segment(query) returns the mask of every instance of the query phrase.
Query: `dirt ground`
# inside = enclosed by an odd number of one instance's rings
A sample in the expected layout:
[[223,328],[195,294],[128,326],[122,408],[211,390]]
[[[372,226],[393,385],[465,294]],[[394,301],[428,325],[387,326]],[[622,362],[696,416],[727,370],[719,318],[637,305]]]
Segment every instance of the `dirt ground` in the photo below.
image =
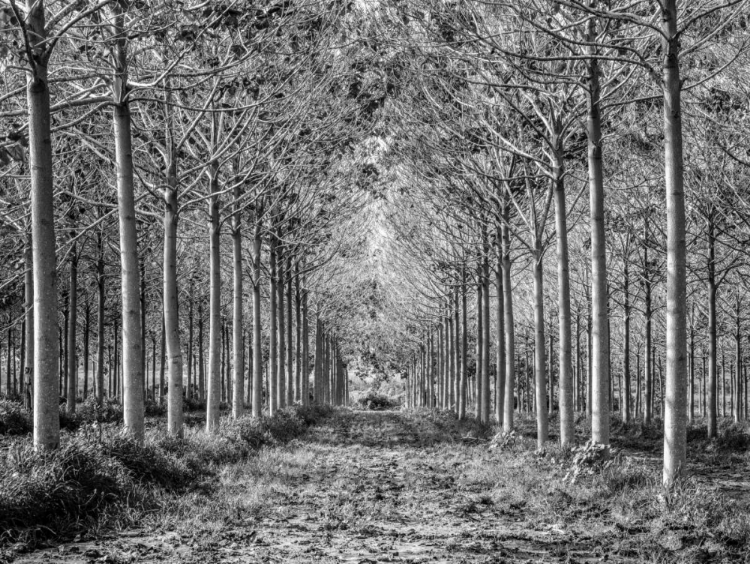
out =
[[[265,563],[486,562],[557,562],[561,563],[616,562],[739,562],[746,557],[706,538],[694,539],[688,531],[645,516],[639,522],[637,506],[626,516],[612,514],[593,501],[570,498],[569,490],[547,482],[559,480],[559,474],[539,475],[529,456],[518,458],[511,452],[488,448],[488,442],[397,412],[347,412],[309,430],[306,436],[285,446],[265,449],[249,461],[222,470],[218,486],[210,493],[193,493],[178,501],[162,518],[145,519],[142,527],[18,556],[15,562],[27,564],[46,562],[74,563],[113,562]],[[731,487],[747,491],[750,476],[734,474]],[[631,453],[633,457],[654,458],[654,453]],[[627,508],[627,491],[618,503]]]

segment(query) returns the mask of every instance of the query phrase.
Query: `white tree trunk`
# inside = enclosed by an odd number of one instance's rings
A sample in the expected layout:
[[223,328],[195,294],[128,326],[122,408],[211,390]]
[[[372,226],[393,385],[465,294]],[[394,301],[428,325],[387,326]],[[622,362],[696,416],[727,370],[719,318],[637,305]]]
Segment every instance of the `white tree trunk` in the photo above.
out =
[[67,334],[67,361],[68,383],[66,408],[69,413],[74,413],[76,409],[76,404],[78,384],[77,355],[76,347],[77,339],[77,269],[77,245],[74,243],[71,250],[70,259],[69,302],[68,329]]
[[544,323],[543,257],[541,246],[541,242],[538,238],[535,242],[534,263],[534,312],[535,334],[535,360],[536,402],[537,444],[538,449],[542,449],[547,441],[548,437],[548,416],[546,390],[547,392]]
[[113,79],[115,151],[116,155],[118,207],[120,234],[122,309],[123,367],[123,404],[125,428],[130,436],[139,441],[143,441],[144,429],[143,365],[141,308],[140,297],[140,277],[137,246],[137,230],[135,213],[131,127],[131,117],[128,98],[128,68],[127,39],[124,27],[125,17],[120,3],[114,3],[114,32],[116,39],[116,47],[113,60],[115,70]]
[[[560,396],[560,442],[563,447],[575,442],[572,384],[572,355],[569,260],[567,226],[567,215],[564,186],[564,165],[562,148],[558,148],[555,155],[554,172],[555,176],[554,189],[555,215],[557,247],[559,342],[559,374]],[[550,407],[553,402],[552,394],[549,395]],[[538,405],[538,412],[542,410]]]
[[[589,176],[592,280],[592,440],[597,443],[608,446],[610,442],[610,420],[609,397],[610,389],[608,324],[606,254],[604,215],[604,194],[602,164],[602,147],[599,74],[597,58],[589,59],[588,94],[588,172]],[[591,17],[589,24],[590,36],[595,38],[594,19]],[[593,47],[588,49],[593,55]]]
[[[505,381],[506,385],[503,427],[504,432],[508,433],[514,429],[514,415],[515,369],[515,336],[511,274],[510,245],[510,232],[508,224],[509,218],[509,208],[506,204],[504,211],[504,220],[501,228],[502,240],[502,267],[504,308],[505,321],[504,325],[505,335],[505,358],[506,362]],[[521,408],[521,398],[519,393],[517,400],[519,411]]]
[[232,236],[233,240],[233,363],[233,384],[232,415],[235,419],[243,416],[244,406],[244,357],[243,334],[243,292],[241,214],[239,209],[240,188],[238,184],[234,189],[235,208],[234,212]]
[[52,146],[50,119],[50,96],[48,82],[47,56],[43,55],[46,45],[45,12],[43,0],[27,0],[28,14],[26,23],[29,41],[36,59],[33,74],[28,73],[27,88],[30,169],[31,173],[31,204],[32,248],[34,283],[34,345],[35,355],[33,368],[34,384],[34,445],[37,450],[53,449],[59,445],[59,369],[58,316],[56,273],[56,245],[54,221]]
[[221,339],[222,331],[220,310],[221,304],[220,231],[218,193],[218,171],[212,171],[210,177],[209,220],[209,248],[210,258],[209,291],[210,295],[209,304],[209,347],[207,415],[207,432],[214,433],[218,431],[220,419],[221,383]]
[[677,0],[665,0],[662,4],[663,66],[665,165],[667,224],[667,262],[666,377],[664,427],[664,456],[663,483],[670,487],[684,470],[686,459],[686,264],[685,211],[683,180],[683,152],[681,110],[681,83],[679,67],[679,39],[677,24]]
[[252,411],[253,417],[261,417],[263,408],[263,367],[262,344],[261,307],[261,261],[262,231],[261,220],[256,215],[253,239],[253,392]]

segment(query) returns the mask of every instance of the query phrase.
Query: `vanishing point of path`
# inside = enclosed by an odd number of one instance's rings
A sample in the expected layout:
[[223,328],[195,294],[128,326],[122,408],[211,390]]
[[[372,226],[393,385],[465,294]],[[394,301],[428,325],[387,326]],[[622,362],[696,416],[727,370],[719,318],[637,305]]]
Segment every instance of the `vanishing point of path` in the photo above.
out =
[[[527,457],[509,463],[518,454],[488,449],[488,442],[461,435],[452,422],[411,417],[397,412],[342,412],[309,430],[306,436],[285,446],[266,449],[248,461],[223,469],[219,474],[220,485],[209,492],[195,492],[173,502],[169,517],[157,518],[139,528],[21,556],[15,562],[31,563],[44,562],[84,563],[99,562],[281,563],[472,562],[566,562],[571,563],[641,561],[641,557],[620,543],[628,533],[594,519],[570,523],[562,519],[555,505],[566,500],[551,499],[548,518],[528,515],[524,491],[535,479]],[[507,480],[520,482],[515,489],[507,489]],[[501,497],[497,493],[499,484],[506,484]]]

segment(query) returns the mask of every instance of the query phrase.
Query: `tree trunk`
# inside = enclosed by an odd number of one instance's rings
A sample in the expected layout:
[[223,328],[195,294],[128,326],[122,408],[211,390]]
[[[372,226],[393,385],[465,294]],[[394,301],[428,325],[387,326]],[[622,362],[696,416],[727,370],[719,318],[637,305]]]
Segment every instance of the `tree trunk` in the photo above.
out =
[[535,363],[536,397],[537,443],[538,449],[542,449],[548,438],[548,416],[546,406],[546,371],[544,323],[543,258],[540,239],[536,237],[534,251],[534,312],[535,334]]
[[457,375],[457,371],[458,363],[456,357],[458,350],[454,332],[457,303],[451,298],[451,305],[449,309],[449,316],[446,327],[446,340],[447,362],[448,366],[447,371],[447,380],[446,398],[444,408],[455,412],[455,384],[458,380]]
[[305,406],[309,405],[309,322],[308,297],[308,292],[306,286],[306,281],[303,281],[302,296],[302,376],[302,405]]
[[631,385],[630,362],[630,317],[631,311],[629,289],[629,271],[626,256],[624,268],[624,286],[623,290],[624,312],[624,339],[623,362],[623,378],[624,384],[623,397],[622,416],[625,423],[629,423],[631,416]]
[[235,419],[241,417],[244,411],[244,354],[243,331],[243,308],[242,245],[241,222],[240,204],[239,200],[241,195],[239,183],[234,188],[235,207],[232,228],[234,273],[233,288],[233,387],[232,415]]
[[[691,424],[694,420],[695,394],[695,330],[694,323],[691,323],[690,338],[690,350],[689,373],[689,396],[688,419]],[[694,304],[693,306],[693,320],[694,318]]]
[[717,438],[717,320],[716,309],[717,289],[715,277],[715,227],[713,219],[713,213],[709,213],[708,226],[708,274],[707,278],[708,334],[708,389],[704,396],[706,400],[707,435],[708,439]]
[[28,73],[27,88],[29,147],[29,169],[31,173],[31,208],[33,275],[34,279],[34,408],[33,412],[34,424],[33,442],[36,450],[55,449],[59,444],[59,411],[58,378],[59,374],[58,315],[56,273],[56,244],[54,224],[52,145],[50,122],[50,97],[47,65],[48,61],[44,1],[40,0],[27,0],[28,13],[26,23],[28,37],[35,59],[32,73]]
[[652,305],[650,269],[648,255],[648,241],[649,233],[648,228],[649,222],[647,216],[644,220],[644,263],[645,267],[644,271],[645,295],[645,349],[644,353],[645,371],[644,386],[645,384],[644,403],[644,422],[650,425],[653,414],[653,374],[652,351]]
[[[481,281],[481,265],[477,270],[476,299],[476,329],[475,378],[476,394],[475,415],[477,420],[484,422],[486,413],[483,396],[485,384],[483,369],[483,357],[484,339],[483,324],[484,318],[483,297],[483,285]],[[489,385],[489,380],[486,384]]]
[[[12,397],[12,387],[11,374],[9,366],[10,360],[10,354],[9,339],[8,341],[8,348],[6,352],[6,380],[5,387],[7,397]],[[8,310],[8,326],[11,322],[11,314]],[[7,332],[10,333],[10,327],[8,327]],[[0,342],[2,341],[0,338]],[[2,364],[0,361],[0,365]],[[59,388],[58,393],[59,395]]]
[[586,386],[586,411],[588,420],[591,421],[592,417],[592,406],[593,402],[592,393],[592,326],[591,309],[589,309],[587,320],[587,363]]
[[277,342],[277,321],[278,317],[277,310],[277,261],[276,240],[272,235],[270,243],[270,303],[269,354],[269,385],[268,389],[269,407],[269,415],[273,416],[277,409],[277,355],[278,351]]
[[314,403],[317,405],[322,405],[322,388],[321,379],[322,363],[321,365],[322,357],[321,322],[318,317],[316,320],[315,345],[314,374]]
[[[293,344],[292,340],[293,332],[293,308],[292,293],[293,281],[291,256],[289,251],[287,258],[285,271],[286,275],[286,294],[285,298],[286,310],[286,366],[286,405],[292,405],[294,401],[295,386],[294,381],[293,354]],[[282,318],[285,313],[282,311]]]
[[460,376],[458,404],[458,420],[466,418],[466,413],[468,386],[468,368],[467,364],[468,342],[467,296],[466,271],[464,266],[462,267],[461,290],[461,327],[457,327],[457,342],[460,337],[461,375]]
[[89,346],[90,324],[90,303],[87,301],[85,309],[83,345],[83,369],[84,373],[83,396],[84,401],[87,399],[89,386]]
[[127,36],[124,28],[125,18],[121,2],[113,3],[115,47],[113,57],[114,71],[113,82],[114,114],[113,118],[117,175],[118,210],[120,235],[123,355],[123,403],[125,431],[138,442],[142,442],[144,434],[144,412],[141,308],[139,292],[140,276],[138,261],[136,216],[135,212],[132,151],[131,140],[131,116],[129,106]]
[[324,366],[323,381],[323,385],[324,389],[323,394],[325,404],[330,405],[331,403],[331,370],[330,366],[331,362],[331,348],[330,335],[325,334],[324,337],[324,348],[323,352],[324,356],[323,368]]
[[496,383],[495,414],[498,425],[503,425],[504,419],[506,384],[505,339],[505,323],[502,268],[502,249],[498,245],[498,266],[496,272],[497,306],[496,312],[497,316],[496,363]]
[[124,395],[124,391],[122,388],[122,384],[120,368],[120,361],[121,363],[119,344],[120,346],[119,337],[120,335],[119,320],[115,319],[113,326],[114,356],[114,369],[115,375],[114,377],[115,393],[121,405],[122,403]]
[[[506,367],[505,374],[505,404],[503,412],[503,432],[508,433],[514,429],[514,393],[516,376],[514,363],[515,355],[515,333],[511,274],[510,245],[509,214],[509,206],[506,201],[503,212],[504,218],[501,228],[502,248],[502,276],[504,324],[505,354]],[[520,411],[520,396],[518,407]]]
[[203,300],[201,299],[198,306],[198,330],[199,334],[198,339],[198,376],[199,398],[202,402],[206,399],[205,382],[204,343],[204,329],[203,306]]
[[277,315],[278,339],[277,389],[277,403],[279,408],[283,408],[287,405],[286,382],[286,335],[285,312],[285,284],[286,276],[285,261],[282,253],[279,254],[277,265],[278,279],[276,287],[278,294],[277,308],[273,312]]
[[195,375],[193,371],[194,357],[194,280],[191,276],[189,285],[188,302],[188,339],[187,362],[187,383],[186,398],[191,400],[194,390],[194,379]]
[[681,111],[681,83],[679,67],[679,39],[677,20],[677,0],[665,0],[662,4],[663,55],[664,131],[667,226],[667,256],[666,385],[666,405],[664,424],[664,458],[663,481],[666,486],[671,486],[684,469],[686,460],[686,305],[686,262],[685,209],[683,179],[683,153]]
[[482,355],[481,359],[482,365],[482,421],[490,423],[491,415],[490,361],[490,344],[491,340],[490,321],[490,304],[489,293],[490,275],[489,260],[488,256],[489,250],[486,243],[483,252],[481,275],[482,308],[481,312],[482,320]]
[[735,313],[736,317],[735,344],[735,365],[734,390],[733,415],[735,423],[739,423],[742,417],[742,387],[741,370],[742,366],[741,347],[741,308],[739,290],[737,290],[736,303],[736,309]]
[[261,307],[261,262],[262,228],[259,211],[256,211],[253,239],[253,362],[253,394],[252,411],[253,417],[260,418],[263,412],[263,367],[262,344]]
[[217,165],[213,165],[209,177],[210,181],[209,214],[209,262],[210,266],[209,279],[209,356],[207,414],[206,432],[211,433],[218,432],[220,418],[221,382],[222,327],[221,322],[221,290],[220,237],[218,172]]
[[[62,338],[60,342],[60,363],[63,379],[62,393],[66,400],[66,406],[69,393],[69,375],[67,362],[69,349],[68,348],[69,315],[70,301],[70,295],[68,291],[64,296],[65,303],[63,313],[63,317]],[[13,347],[11,356],[13,364],[15,363],[14,343],[9,340],[9,348]],[[14,395],[17,392],[15,370],[15,366],[13,366]],[[9,369],[12,367],[9,363]]]
[[24,377],[26,386],[25,395],[25,404],[27,409],[31,410],[33,403],[33,386],[34,346],[34,290],[33,267],[33,259],[31,233],[28,233],[24,253],[24,263],[25,268],[24,281],[24,285],[25,351],[25,357],[26,365]]
[[141,332],[140,338],[141,344],[142,389],[142,397],[144,401],[146,400],[147,371],[147,340],[146,305],[146,287],[145,264],[144,257],[140,258],[140,292]]
[[74,243],[71,250],[69,292],[69,308],[67,338],[67,371],[68,377],[67,402],[66,406],[68,413],[74,413],[76,409],[76,403],[78,388],[77,352],[76,354],[77,336],[77,272],[78,268],[77,245],[78,244]]
[[459,287],[454,288],[454,317],[453,321],[454,337],[453,345],[454,351],[454,386],[451,391],[453,410],[458,416],[459,410],[463,365],[461,355],[462,348],[461,325],[460,319],[461,305],[459,298]]
[[96,393],[97,405],[102,406],[104,398],[104,359],[105,337],[105,288],[104,265],[104,251],[101,231],[97,236],[97,248],[98,252],[97,265],[97,288],[98,292],[97,311],[97,360]]
[[[604,189],[603,185],[599,71],[598,59],[592,56],[588,61],[588,164],[590,195],[591,252],[592,268],[592,387],[592,440],[596,443],[609,446],[610,441],[610,421],[609,398],[610,389],[607,294],[606,250],[604,216]],[[590,18],[588,22],[588,34],[592,43],[596,37],[596,19]],[[570,442],[574,441],[572,419],[570,417],[568,429]],[[591,55],[595,54],[596,48],[589,45],[588,50]]]
[[[167,400],[168,404],[168,431],[170,435],[182,437],[183,433],[182,386],[183,361],[179,333],[178,291],[177,282],[177,244],[178,210],[176,164],[173,157],[168,169],[167,184],[164,194],[165,203],[164,214],[164,267],[163,282],[164,324],[166,351],[168,362]],[[207,420],[211,417],[211,411],[207,409]],[[164,392],[162,387],[160,394]]]
[[295,316],[296,320],[295,327],[295,360],[294,364],[295,368],[294,383],[295,381],[294,392],[294,400],[299,402],[304,406],[301,375],[302,371],[301,363],[302,359],[302,309],[301,304],[302,300],[299,262],[296,263],[295,286]]
[[165,385],[166,352],[166,336],[164,316],[164,311],[162,315],[161,334],[160,359],[160,368],[159,389],[158,402],[160,406],[163,402],[163,396]]
[[[247,343],[247,355],[245,359],[245,364],[247,371],[247,383],[245,403],[251,407],[251,414],[252,412],[253,388],[253,350],[252,333],[246,329],[243,338],[243,345]],[[246,339],[244,336],[251,335]]]

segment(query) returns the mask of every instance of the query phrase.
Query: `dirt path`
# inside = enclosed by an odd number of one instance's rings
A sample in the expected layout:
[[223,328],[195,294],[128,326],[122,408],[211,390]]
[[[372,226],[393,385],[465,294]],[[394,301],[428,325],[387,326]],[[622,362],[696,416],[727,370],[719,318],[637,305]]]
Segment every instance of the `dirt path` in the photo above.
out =
[[124,531],[115,536],[77,543],[18,557],[20,563],[161,562],[260,562],[264,563],[329,562],[365,563],[386,562],[631,562],[643,560],[620,545],[624,534],[613,525],[601,524],[585,528],[563,521],[550,502],[550,519],[527,518],[522,494],[499,500],[492,492],[503,477],[494,471],[493,457],[510,455],[487,449],[487,443],[474,443],[443,433],[439,427],[392,412],[372,413],[355,412],[337,416],[286,447],[267,449],[250,461],[221,472],[219,486],[213,493],[188,495],[173,508],[170,519],[145,523],[140,530]]

